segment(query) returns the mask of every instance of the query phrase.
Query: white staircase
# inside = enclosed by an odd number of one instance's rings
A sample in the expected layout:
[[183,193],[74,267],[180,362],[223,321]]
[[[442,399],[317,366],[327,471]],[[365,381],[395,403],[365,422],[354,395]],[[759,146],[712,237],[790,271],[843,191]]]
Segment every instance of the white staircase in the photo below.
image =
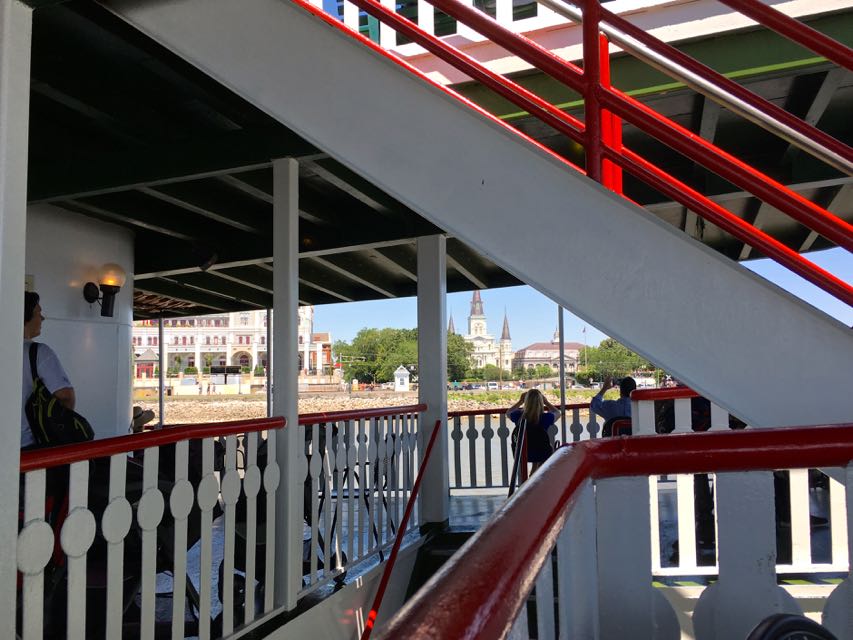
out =
[[156,0],[115,0],[104,4],[134,25],[312,142],[422,215],[610,335],[677,375],[680,379],[756,427],[841,422],[851,419],[849,371],[853,356],[851,330],[603,188],[546,151],[420,77],[403,64],[287,0]]

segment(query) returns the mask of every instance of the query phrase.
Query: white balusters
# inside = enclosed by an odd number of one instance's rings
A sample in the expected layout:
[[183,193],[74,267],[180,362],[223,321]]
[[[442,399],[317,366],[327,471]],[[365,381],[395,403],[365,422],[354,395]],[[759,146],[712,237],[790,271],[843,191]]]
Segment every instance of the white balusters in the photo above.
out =
[[169,501],[170,510],[174,523],[173,595],[172,624],[172,640],[178,640],[184,637],[184,628],[187,579],[186,572],[187,568],[188,518],[192,510],[195,499],[195,490],[188,479],[189,449],[189,441],[183,441],[175,444],[175,483],[172,488]]
[[142,638],[150,638],[154,636],[155,590],[157,547],[157,527],[160,523],[164,512],[164,500],[158,486],[159,449],[155,447],[145,449],[143,467],[143,492],[137,507],[137,523],[142,533],[142,568],[141,619],[140,634]]
[[809,501],[809,482],[807,469],[795,469],[789,471],[790,501],[791,562],[795,566],[806,566],[812,564],[811,545],[811,535]]
[[67,637],[71,640],[83,640],[86,636],[86,555],[95,538],[96,526],[94,517],[88,506],[89,461],[84,461],[71,464],[69,476],[69,512],[61,530],[61,545],[66,557],[68,571],[67,620]]
[[426,0],[417,0],[417,9],[418,23],[419,27],[430,35],[434,35],[435,31],[434,25],[435,11],[434,7]]
[[[369,453],[368,438],[365,421],[362,417],[358,422],[358,430],[357,434],[358,450],[359,487],[358,496],[359,500],[358,509],[357,537],[358,541],[357,557],[363,556],[371,547],[370,513],[368,507],[370,503],[370,480],[369,476],[372,472],[372,467],[368,466],[368,459]],[[351,560],[355,558],[351,555]]]
[[245,612],[244,623],[248,624],[254,619],[255,609],[255,588],[257,527],[257,499],[261,486],[261,472],[257,465],[258,433],[252,432],[247,435],[244,442],[246,459],[243,481],[243,487],[246,503],[246,517],[245,540],[246,551],[245,566],[245,595],[244,602]]
[[[831,593],[824,608],[822,619],[822,623],[841,640],[853,640],[853,576],[848,570],[848,575]],[[846,514],[842,511],[837,512],[833,509],[832,514],[837,515],[845,521],[846,531],[853,531],[853,465],[847,465],[843,477],[846,481],[846,492],[838,491],[832,502],[838,503],[840,495],[846,497]],[[845,552],[848,558],[853,558],[853,535],[847,541]],[[833,557],[836,553],[836,548],[834,544],[833,549]]]
[[54,548],[54,531],[45,519],[46,471],[41,469],[26,473],[24,491],[24,525],[18,536],[17,549],[17,559],[18,569],[23,575],[22,603],[23,607],[22,628],[24,640],[40,640],[43,636],[44,608],[44,572]]
[[126,454],[122,453],[110,457],[109,503],[103,513],[101,520],[102,534],[107,544],[107,582],[106,605],[106,638],[117,638],[121,636],[123,605],[124,542],[132,523],[132,508],[125,496],[127,459]]
[[[223,635],[228,635],[233,631],[234,625],[234,567],[236,512],[236,507],[241,491],[241,481],[236,468],[237,444],[237,436],[227,436],[225,440],[225,456],[224,473],[221,477],[220,490],[224,506],[225,529],[223,563],[223,583],[222,587],[223,599],[222,603],[223,607],[222,615]],[[254,605],[246,601],[246,608]]]
[[319,534],[319,504],[318,499],[321,480],[320,475],[322,468],[322,455],[319,449],[319,425],[315,423],[310,426],[311,431],[309,473],[309,479],[310,491],[309,495],[311,540],[310,539],[309,570],[309,584],[314,582],[317,578],[318,564],[318,555],[317,546]]
[[[280,481],[280,468],[276,461],[276,440],[277,434],[270,430],[267,434],[267,462],[263,476],[264,488],[267,496],[266,513],[265,577],[264,612],[267,613],[273,610],[274,604],[275,562],[275,545],[272,541],[276,540],[275,530],[275,510],[276,494]],[[299,424],[292,427],[299,429]]]
[[202,439],[202,478],[197,489],[197,501],[201,512],[200,516],[201,522],[200,532],[201,538],[199,605],[199,640],[207,640],[210,636],[212,585],[211,575],[212,569],[212,527],[213,521],[212,512],[219,499],[219,483],[214,473],[214,444],[212,438]]

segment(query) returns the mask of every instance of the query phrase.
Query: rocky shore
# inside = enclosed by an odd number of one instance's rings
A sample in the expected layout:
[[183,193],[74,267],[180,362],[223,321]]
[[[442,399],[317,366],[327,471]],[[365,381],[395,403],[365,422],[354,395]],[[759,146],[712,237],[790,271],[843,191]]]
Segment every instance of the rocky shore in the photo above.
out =
[[[233,396],[170,397],[165,401],[166,424],[218,422],[262,417],[266,415],[266,397],[261,395]],[[299,413],[328,412],[408,405],[417,403],[416,393],[369,392],[349,395],[344,393],[336,394],[308,395],[299,398]],[[501,394],[473,394],[469,396],[452,393],[447,406],[450,411],[459,411],[506,407],[517,399],[517,392],[505,392]],[[138,406],[158,412],[157,398],[146,398],[135,402]],[[588,402],[589,398],[572,395],[567,398],[567,402]]]

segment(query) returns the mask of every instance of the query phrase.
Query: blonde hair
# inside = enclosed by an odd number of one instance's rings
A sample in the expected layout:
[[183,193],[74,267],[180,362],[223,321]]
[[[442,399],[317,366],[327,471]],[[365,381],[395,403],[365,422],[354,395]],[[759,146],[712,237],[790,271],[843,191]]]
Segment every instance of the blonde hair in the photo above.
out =
[[525,396],[522,416],[529,425],[537,425],[544,410],[544,397],[540,390],[536,389],[530,389]]

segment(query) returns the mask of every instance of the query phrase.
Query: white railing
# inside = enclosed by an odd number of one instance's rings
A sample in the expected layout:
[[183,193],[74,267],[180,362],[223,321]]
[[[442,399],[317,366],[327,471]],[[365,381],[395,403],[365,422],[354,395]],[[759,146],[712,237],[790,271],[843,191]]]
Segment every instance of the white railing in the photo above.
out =
[[[255,603],[255,592],[263,592],[263,612],[273,609],[273,557],[257,553],[257,545],[275,538],[275,522],[261,514],[273,512],[280,471],[274,459],[276,430],[285,425],[281,417],[247,421],[176,427],[22,454],[22,511],[18,538],[19,600],[18,634],[25,640],[60,637],[77,638],[119,638],[129,625],[137,626],[139,637],[151,638],[162,621],[156,618],[156,599],[165,591],[171,594],[171,630],[173,639],[195,634],[203,640],[230,634],[235,625],[253,620],[255,606],[242,607],[244,602]],[[196,624],[186,625],[188,613]]]
[[[375,410],[301,415],[298,428],[304,433],[305,448],[299,460],[304,472],[304,503],[305,533],[303,537],[303,579],[300,596],[332,581],[343,579],[348,569],[359,562],[377,555],[381,560],[392,543],[419,467],[418,418],[424,404]],[[408,523],[409,530],[416,530],[419,525],[416,517]]]
[[[827,467],[839,470],[845,491],[853,491],[853,425],[791,429],[767,429],[713,434],[606,439],[561,449],[431,581],[429,590],[421,590],[377,635],[381,638],[419,639],[432,637],[589,638],[653,638],[661,640],[727,638],[744,638],[757,623],[774,612],[803,613],[787,587],[779,586],[775,568],[774,501],[766,498],[773,487],[773,470],[780,467]],[[688,472],[716,473],[717,530],[720,552],[719,579],[710,587],[695,587],[701,592],[696,603],[679,602],[680,616],[663,590],[653,584],[649,477]],[[841,584],[825,586],[826,596],[818,606],[821,622],[841,639],[851,639],[853,611],[850,606],[850,569]],[[853,504],[838,516],[851,526]],[[431,601],[443,603],[440,616],[430,606]]]
[[[499,488],[509,487],[513,456],[510,440],[513,425],[506,417],[506,409],[484,409],[449,412],[450,489]],[[554,443],[576,442],[599,437],[603,421],[589,410],[589,404],[572,404],[566,406],[558,421],[548,431]]]
[[[776,571],[781,574],[847,571],[849,562],[844,483],[816,469],[775,470],[773,477],[773,490],[769,497],[776,507]],[[675,476],[653,477],[649,478],[652,566],[655,576],[717,575],[719,571],[714,497],[716,481],[714,474],[679,474]],[[712,432],[748,427],[721,407],[703,398],[688,388],[681,387],[673,389],[639,390],[632,394],[633,434]],[[836,471],[832,476],[841,477]]]

